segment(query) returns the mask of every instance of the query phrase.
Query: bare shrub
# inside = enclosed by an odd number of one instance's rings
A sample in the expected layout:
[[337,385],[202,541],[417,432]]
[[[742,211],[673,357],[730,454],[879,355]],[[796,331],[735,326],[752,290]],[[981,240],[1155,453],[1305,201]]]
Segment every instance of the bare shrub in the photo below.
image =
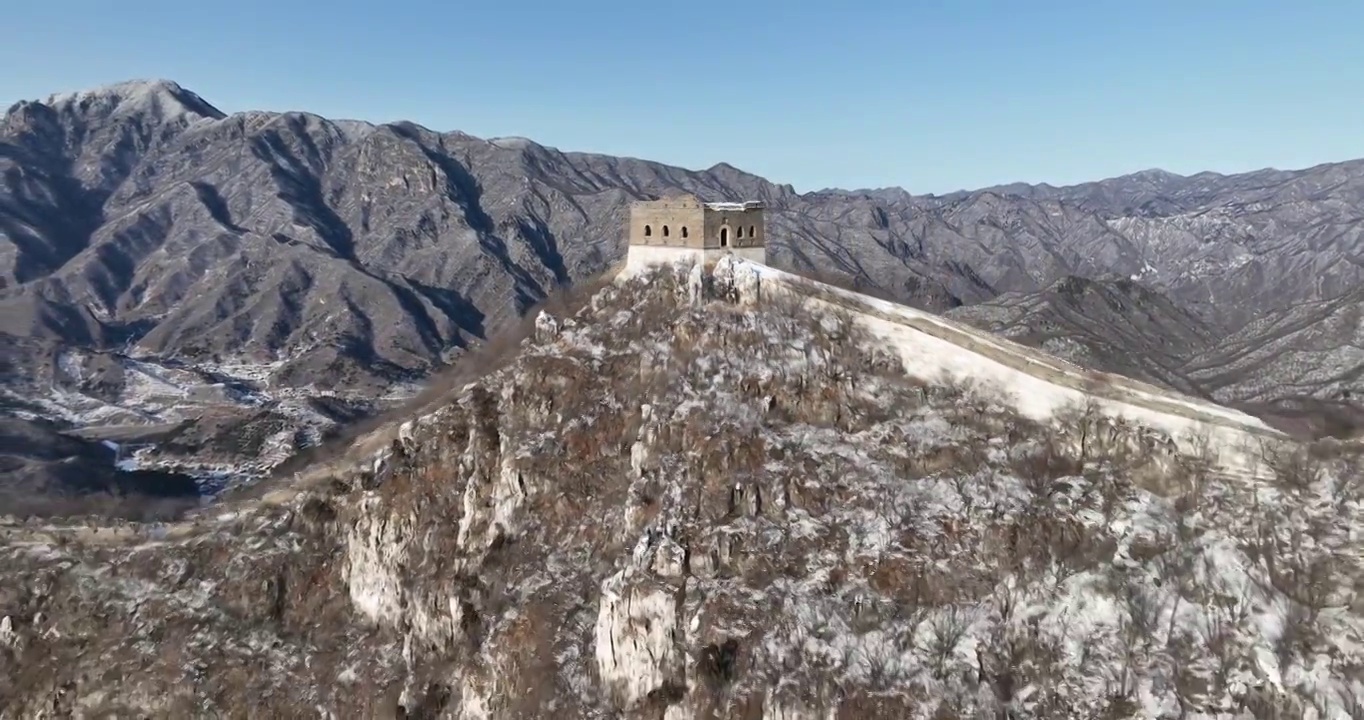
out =
[[1335,446],[1332,453],[1330,497],[1337,515],[1344,515],[1352,505],[1358,506],[1364,499],[1364,447],[1356,446]]
[[1237,701],[1237,709],[1257,719],[1272,720],[1297,720],[1304,717],[1304,709],[1298,701],[1283,690],[1271,685],[1249,688]]
[[1010,469],[1023,483],[1026,488],[1037,498],[1049,499],[1057,487],[1057,482],[1063,478],[1077,476],[1083,471],[1083,464],[1078,458],[1067,452],[1061,440],[1053,434],[1048,434],[1042,441],[1038,448],[1013,455],[1010,461]]
[[714,689],[728,686],[737,679],[739,671],[740,647],[737,639],[731,637],[720,644],[712,643],[701,649],[696,663],[699,673],[706,683]]
[[1307,492],[1317,483],[1322,480],[1325,467],[1322,456],[1307,447],[1265,443],[1262,447],[1260,459],[1273,475],[1279,486],[1294,494],[1301,494]]
[[1192,470],[1196,471],[1200,480],[1205,481],[1207,476],[1219,464],[1220,454],[1212,438],[1211,428],[1205,424],[1200,423],[1197,427],[1186,432],[1182,444],[1185,449],[1183,455]]
[[1280,668],[1292,667],[1296,658],[1309,653],[1316,643],[1315,623],[1311,610],[1300,604],[1291,603],[1284,615],[1282,630],[1274,644],[1274,651]]
[[1102,407],[1095,398],[1089,398],[1084,401],[1067,403],[1054,413],[1053,421],[1061,438],[1069,444],[1082,468],[1103,455],[1110,445],[1105,431],[1106,419]]
[[1301,536],[1294,533],[1294,538],[1286,548],[1280,543],[1267,543],[1266,563],[1269,580],[1273,588],[1291,600],[1304,611],[1307,624],[1315,624],[1320,613],[1332,604],[1338,585],[1336,579],[1342,569],[1343,562],[1334,554],[1314,552],[1302,548],[1297,539]]
[[75,521],[82,519],[92,525],[99,520],[108,521],[142,523],[170,522],[181,518],[188,511],[200,506],[200,497],[196,495],[176,496],[164,496],[140,493],[101,492],[45,494],[39,491],[21,494],[0,491],[0,512],[28,521],[37,519],[50,520],[61,519]]
[[1250,661],[1249,650],[1243,646],[1237,634],[1239,624],[1245,620],[1250,606],[1247,597],[1227,599],[1221,602],[1215,601],[1204,606],[1203,619],[1195,628],[1203,647],[1212,660],[1208,682],[1208,691],[1215,696],[1220,696],[1230,689],[1234,671]]
[[1180,712],[1180,717],[1188,717],[1191,713],[1205,711],[1208,699],[1209,684],[1199,661],[1201,654],[1199,644],[1202,639],[1179,633],[1172,633],[1167,648],[1173,682],[1173,688]]
[[976,681],[990,688],[996,710],[1003,710],[1019,699],[1018,693],[1026,688],[1041,688],[1043,692],[1030,696],[1029,701],[1042,716],[1049,716],[1055,708],[1050,705],[1057,699],[1055,692],[1061,683],[1060,668],[1064,666],[1062,650],[1054,639],[1043,634],[1039,625],[1032,623],[1020,624],[1013,622],[1020,599],[1012,588],[1002,584],[996,588],[991,605],[996,614],[988,635],[976,645]]
[[1113,694],[1119,698],[1130,698],[1136,689],[1135,682],[1136,676],[1149,654],[1152,642],[1159,630],[1159,622],[1162,610],[1161,603],[1143,580],[1132,574],[1122,574],[1110,579],[1114,594],[1120,602],[1124,611],[1119,616],[1119,637],[1122,649],[1122,656],[1115,672]]
[[1154,554],[1146,560],[1154,563],[1159,586],[1172,590],[1173,598],[1168,625],[1166,629],[1167,645],[1174,642],[1176,637],[1175,627],[1180,606],[1186,596],[1193,596],[1196,592],[1194,580],[1195,555],[1191,542],[1167,537],[1163,537],[1150,544]]
[[1052,506],[1033,504],[1017,521],[1018,532],[1010,546],[1014,567],[1030,576],[1045,573],[1052,574],[1055,584],[1060,585],[1077,573],[1093,569],[1110,559],[1116,551],[1116,542],[1110,537],[1089,531],[1083,524]]
[[788,346],[802,342],[810,317],[810,299],[806,296],[779,288],[762,296],[760,307],[768,328],[776,335],[777,339]]
[[952,673],[952,665],[956,651],[965,637],[971,621],[966,613],[955,605],[948,605],[929,623],[932,630],[928,644],[929,666],[933,676],[941,682],[947,682]]

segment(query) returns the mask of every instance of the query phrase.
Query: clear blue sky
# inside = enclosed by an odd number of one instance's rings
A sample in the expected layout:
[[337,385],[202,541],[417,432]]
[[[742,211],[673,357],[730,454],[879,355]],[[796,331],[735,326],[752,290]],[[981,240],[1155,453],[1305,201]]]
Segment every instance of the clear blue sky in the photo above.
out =
[[438,130],[460,130],[481,136],[522,135],[565,149],[630,155],[701,169],[722,160],[802,190],[900,185],[914,192],[942,192],[1014,181],[1073,183],[1157,166],[1180,173],[1298,167],[1364,156],[1364,0],[1127,0],[966,0],[621,2],[617,0],[295,1],[10,0],[0,47],[0,103],[135,78],[173,79],[228,112],[250,109],[299,110],[381,122],[405,118]]

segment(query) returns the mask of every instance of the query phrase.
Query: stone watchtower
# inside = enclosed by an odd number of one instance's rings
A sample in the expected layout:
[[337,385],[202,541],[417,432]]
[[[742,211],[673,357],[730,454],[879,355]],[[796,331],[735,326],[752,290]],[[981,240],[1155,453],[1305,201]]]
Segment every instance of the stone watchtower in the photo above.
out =
[[637,201],[631,205],[628,235],[629,255],[627,267],[636,269],[655,264],[683,261],[710,261],[726,253],[734,253],[746,259],[766,264],[764,206],[760,201],[702,203],[692,194],[650,201]]

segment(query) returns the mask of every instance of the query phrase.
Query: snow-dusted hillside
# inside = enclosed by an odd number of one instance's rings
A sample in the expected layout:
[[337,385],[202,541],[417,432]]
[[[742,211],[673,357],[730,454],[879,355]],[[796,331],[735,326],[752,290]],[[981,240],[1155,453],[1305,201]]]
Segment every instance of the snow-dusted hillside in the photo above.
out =
[[[752,265],[726,262],[714,271],[627,277],[571,316],[544,313],[512,359],[452,393],[435,411],[391,429],[349,465],[272,494],[271,501],[220,508],[182,526],[149,528],[131,545],[109,530],[16,528],[0,559],[0,716],[70,715],[496,718],[751,718],[757,720],[1016,718],[1344,718],[1364,714],[1364,563],[1357,542],[1364,525],[1364,479],[1359,456],[1343,446],[1267,447],[1260,473],[1212,473],[1207,452],[1166,452],[1168,433],[1063,404],[1064,377],[1052,380],[1051,418],[1034,419],[1043,389],[963,351],[962,341],[929,342],[952,328],[920,329],[935,319],[835,294]],[[968,361],[1015,392],[1008,398],[984,384],[913,377],[969,369]],[[1108,411],[1176,400],[1128,398],[1103,401]],[[1001,369],[1021,361],[1002,346],[984,349]],[[1235,428],[1239,419],[1201,406],[1194,409]]]
[[793,293],[820,310],[848,310],[856,321],[902,360],[907,373],[929,381],[943,377],[987,386],[1023,415],[1042,423],[1076,404],[1092,403],[1102,414],[1166,433],[1182,453],[1206,453],[1209,440],[1223,472],[1242,474],[1255,473],[1265,444],[1279,444],[1284,436],[1251,415],[1116,375],[1087,370],[1033,349],[929,313],[817,282],[757,263],[728,256],[719,263],[715,272],[740,289],[741,298],[757,300],[764,293]]
[[0,386],[0,405],[20,420],[53,420],[75,435],[136,446],[136,451],[120,460],[123,470],[156,470],[180,473],[196,479],[205,495],[261,478],[300,450],[317,445],[323,436],[338,425],[338,416],[357,415],[403,401],[411,388],[396,385],[383,395],[355,390],[340,391],[309,386],[293,386],[276,380],[289,358],[259,363],[166,363],[152,357],[142,358],[112,353],[91,353],[67,349],[56,354],[48,383],[42,391],[34,388],[23,394]]

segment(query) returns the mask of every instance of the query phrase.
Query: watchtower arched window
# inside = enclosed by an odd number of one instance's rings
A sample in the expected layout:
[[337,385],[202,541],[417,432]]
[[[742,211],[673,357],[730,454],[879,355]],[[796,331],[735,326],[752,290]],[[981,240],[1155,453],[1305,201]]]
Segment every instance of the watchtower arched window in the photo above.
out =
[[670,233],[669,228],[666,224],[662,228],[662,237],[669,237]]
[[687,226],[682,226],[680,229],[680,234],[682,238],[687,238],[689,234]]
[[750,225],[748,229],[748,236],[751,238],[755,237],[755,226]]
[[721,246],[726,248],[729,244],[729,229],[727,226],[721,228],[719,237]]
[[742,226],[738,226],[736,229],[736,238],[741,240],[744,236],[744,230]]
[[644,227],[644,237],[651,237],[653,233],[652,232],[652,227],[646,224]]

